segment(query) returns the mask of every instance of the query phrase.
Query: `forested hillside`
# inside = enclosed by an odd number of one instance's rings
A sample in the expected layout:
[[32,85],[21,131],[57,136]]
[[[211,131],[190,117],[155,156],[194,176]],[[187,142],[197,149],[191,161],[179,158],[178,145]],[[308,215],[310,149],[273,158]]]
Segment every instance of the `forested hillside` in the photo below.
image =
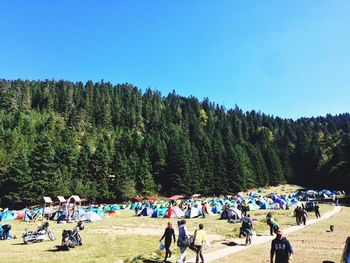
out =
[[302,118],[296,121],[270,116],[254,111],[244,113],[238,107],[229,110],[206,99],[200,101],[194,97],[183,97],[173,92],[164,97],[157,91],[148,90],[144,93],[130,84],[113,85],[107,82],[88,83],[61,81],[14,81],[0,80],[0,188],[1,206],[20,207],[38,202],[43,195],[50,196],[75,194],[102,202],[128,199],[137,194],[143,195],[157,193],[164,195],[200,193],[208,195],[239,191],[252,187],[291,182],[316,186],[339,187],[350,191],[350,115],[346,113],[339,115],[314,118]]

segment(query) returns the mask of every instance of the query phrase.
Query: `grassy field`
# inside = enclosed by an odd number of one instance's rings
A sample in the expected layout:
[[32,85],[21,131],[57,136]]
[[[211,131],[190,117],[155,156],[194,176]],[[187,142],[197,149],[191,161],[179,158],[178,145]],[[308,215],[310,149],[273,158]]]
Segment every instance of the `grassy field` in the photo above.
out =
[[[36,229],[36,223],[11,222],[13,233],[20,238],[11,240],[1,241],[0,262],[32,262],[38,260],[42,262],[122,262],[127,262],[158,262],[164,257],[158,250],[159,240],[162,235],[168,221],[172,221],[175,227],[178,219],[158,219],[143,217],[133,217],[133,211],[127,210],[122,210],[121,215],[115,218],[107,218],[100,221],[85,225],[85,230],[81,232],[84,244],[69,251],[57,251],[56,246],[60,244],[60,236],[63,229],[73,228],[74,224],[59,225],[52,222],[50,226],[57,236],[57,240],[27,245],[23,245],[20,237],[25,228]],[[223,242],[237,238],[240,224],[227,223],[226,220],[219,220],[219,214],[203,218],[196,218],[187,220],[187,226],[191,234],[195,231],[199,223],[203,223],[212,245],[206,252],[218,250],[224,247]],[[254,222],[255,231],[260,235],[268,235],[268,227],[265,222],[266,211],[260,210],[250,212]],[[278,223],[284,228],[294,224],[293,210],[278,210],[273,212]],[[263,262],[256,259],[266,254],[266,247],[252,248],[252,254],[256,256],[250,261],[246,251],[239,257],[246,262]],[[317,243],[306,242],[304,249],[302,241],[294,241],[296,252],[296,260],[300,254],[299,250],[308,249],[306,245],[311,247]],[[270,188],[266,191],[280,193],[294,191],[297,186],[284,186],[277,188]],[[170,259],[174,263],[179,253],[177,247],[173,245],[172,248],[174,256]],[[321,213],[331,210],[332,206],[328,204],[321,204]],[[319,236],[316,232],[310,235],[317,240],[327,240],[327,236]],[[243,262],[241,261],[234,261],[236,254],[222,262]],[[350,211],[344,209],[343,216],[349,217]],[[344,240],[334,240],[339,247]],[[336,229],[341,229],[340,223],[335,221]],[[298,262],[316,262],[314,261],[294,261]],[[188,257],[194,256],[191,251]],[[310,214],[310,218],[314,218],[314,214]],[[334,250],[324,250],[330,253]],[[308,240],[303,237],[299,240]],[[327,226],[328,222],[321,229]],[[337,235],[337,231],[333,235]]]
[[[287,236],[294,250],[293,262],[297,263],[308,262],[312,263],[315,262],[340,262],[341,254],[347,237],[350,233],[350,207],[343,207],[341,212],[328,219],[312,225],[308,226],[300,231],[295,232]],[[242,262],[241,259],[244,258],[244,262],[250,263],[251,262],[269,262],[270,246],[271,242],[252,248],[247,251],[243,251],[225,258],[221,259],[217,262],[229,263]],[[334,233],[329,231],[331,225],[335,225]]]

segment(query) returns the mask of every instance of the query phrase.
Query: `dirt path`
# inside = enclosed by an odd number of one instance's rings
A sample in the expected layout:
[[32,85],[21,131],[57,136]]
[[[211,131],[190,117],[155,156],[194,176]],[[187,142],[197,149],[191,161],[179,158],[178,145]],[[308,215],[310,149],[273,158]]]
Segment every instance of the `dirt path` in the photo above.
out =
[[[233,254],[267,242],[271,241],[275,236],[254,236],[252,245],[246,246],[242,243],[242,239],[235,239],[228,243],[227,244],[228,247],[211,252],[207,253],[204,251],[205,262],[212,262],[225,257],[231,254]],[[307,226],[321,221],[329,218],[335,214],[341,211],[341,206],[336,206],[333,210],[322,215],[320,219],[312,219],[308,220],[306,226],[302,225],[298,226],[298,225],[283,229],[284,235],[292,233],[298,231]],[[186,262],[195,262],[195,257]],[[243,243],[246,240],[244,239]]]

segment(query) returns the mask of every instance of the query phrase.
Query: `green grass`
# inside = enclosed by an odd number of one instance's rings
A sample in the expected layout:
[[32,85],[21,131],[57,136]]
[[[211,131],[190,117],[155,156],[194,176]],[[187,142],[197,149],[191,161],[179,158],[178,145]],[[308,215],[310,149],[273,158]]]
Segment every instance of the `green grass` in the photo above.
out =
[[[175,228],[175,232],[177,235],[177,219],[159,219],[144,217],[134,217],[132,210],[122,210],[120,216],[115,218],[106,218],[101,221],[88,224],[85,225],[85,230],[80,233],[83,239],[83,246],[72,249],[64,252],[56,251],[56,245],[60,245],[61,234],[63,229],[70,229],[74,227],[74,224],[66,224],[62,225],[51,222],[50,226],[57,236],[57,240],[53,241],[45,241],[41,243],[26,245],[22,245],[22,240],[20,237],[25,228],[32,229],[36,228],[35,223],[28,223],[15,221],[9,222],[12,226],[11,234],[15,234],[20,238],[12,240],[0,241],[1,246],[0,255],[0,262],[32,262],[38,260],[42,262],[117,262],[122,259],[125,262],[141,262],[145,260],[155,261],[160,260],[164,257],[158,250],[159,244],[159,240],[162,235],[167,222],[171,221]],[[212,242],[213,246],[209,250],[216,250],[224,247],[220,244],[225,240],[238,236],[240,224],[235,224],[229,223],[225,220],[219,220],[219,215],[202,218],[187,219],[187,227],[191,234],[197,229],[199,223],[203,223],[208,236],[213,238],[215,234],[216,240]],[[269,227],[266,225],[265,218],[267,211],[263,210],[258,210],[249,212],[254,220],[254,227],[257,234],[264,235],[269,235]],[[274,210],[273,213],[279,225],[284,228],[296,223],[293,214],[294,207],[289,210]],[[321,204],[320,207],[321,214],[330,210],[334,207],[328,204]],[[173,263],[179,254],[178,248],[173,243],[172,247],[173,255]],[[296,187],[285,186],[288,190],[293,191]],[[310,218],[314,218],[314,213],[309,213]],[[193,253],[190,251],[188,257],[192,257]],[[271,191],[275,192],[277,188],[272,188]]]

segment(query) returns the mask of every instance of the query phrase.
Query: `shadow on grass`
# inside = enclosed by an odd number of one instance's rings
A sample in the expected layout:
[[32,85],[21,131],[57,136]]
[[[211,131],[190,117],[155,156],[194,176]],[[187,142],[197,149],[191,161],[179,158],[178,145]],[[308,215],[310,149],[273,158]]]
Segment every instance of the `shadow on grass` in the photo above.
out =
[[245,244],[241,244],[231,241],[229,242],[224,242],[221,244],[228,246],[245,246]]
[[63,252],[68,251],[70,250],[64,249],[60,246],[58,244],[55,248],[46,250],[48,252]]

